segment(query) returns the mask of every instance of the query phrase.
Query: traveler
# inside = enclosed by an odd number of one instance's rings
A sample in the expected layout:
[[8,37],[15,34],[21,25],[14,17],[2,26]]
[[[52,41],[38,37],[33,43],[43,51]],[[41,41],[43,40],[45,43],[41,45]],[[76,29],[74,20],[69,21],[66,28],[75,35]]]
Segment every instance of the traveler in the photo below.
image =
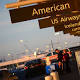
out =
[[61,51],[57,49],[56,49],[55,50],[54,54],[57,54]]
[[64,48],[62,55],[63,53],[63,61],[62,59],[63,63],[63,69],[65,72],[65,69],[67,73],[68,72],[70,71],[69,64],[69,55]]
[[63,62],[62,64],[63,56],[62,51],[59,51],[58,56],[58,63],[59,69],[58,70],[61,74],[63,70]]

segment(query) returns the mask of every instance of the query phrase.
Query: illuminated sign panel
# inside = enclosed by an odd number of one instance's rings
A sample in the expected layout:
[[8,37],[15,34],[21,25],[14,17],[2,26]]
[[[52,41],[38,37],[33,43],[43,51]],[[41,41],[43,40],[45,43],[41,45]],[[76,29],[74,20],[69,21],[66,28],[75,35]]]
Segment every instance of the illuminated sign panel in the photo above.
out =
[[44,17],[49,16],[55,16],[56,14],[60,14],[65,13],[70,11],[75,10],[77,9],[75,5],[74,0],[59,0],[61,1],[57,0],[53,0],[55,1],[50,1],[46,3],[39,4],[37,5],[31,6],[20,8],[9,10],[11,19],[12,24],[13,23],[17,23],[18,22],[30,20]]

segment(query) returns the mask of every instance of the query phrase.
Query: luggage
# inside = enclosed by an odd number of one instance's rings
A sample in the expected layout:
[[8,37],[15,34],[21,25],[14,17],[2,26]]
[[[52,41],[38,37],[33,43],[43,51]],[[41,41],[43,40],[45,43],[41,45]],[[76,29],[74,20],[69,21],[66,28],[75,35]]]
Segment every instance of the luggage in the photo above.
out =
[[46,74],[50,74],[52,71],[56,71],[55,64],[51,64],[51,65],[46,66]]

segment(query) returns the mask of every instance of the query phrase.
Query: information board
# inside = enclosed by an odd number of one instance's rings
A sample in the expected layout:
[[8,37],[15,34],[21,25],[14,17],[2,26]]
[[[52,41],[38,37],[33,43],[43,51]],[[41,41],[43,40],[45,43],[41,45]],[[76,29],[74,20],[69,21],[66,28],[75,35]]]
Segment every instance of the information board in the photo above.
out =
[[[14,23],[25,21],[34,19],[41,18],[48,16],[55,16],[56,14],[60,14],[72,11],[73,10],[77,10],[78,9],[76,4],[75,6],[75,0],[55,0],[51,1],[44,3],[36,5],[25,7],[14,9],[9,10],[10,15],[11,19],[11,22]],[[77,0],[76,3],[77,5]]]

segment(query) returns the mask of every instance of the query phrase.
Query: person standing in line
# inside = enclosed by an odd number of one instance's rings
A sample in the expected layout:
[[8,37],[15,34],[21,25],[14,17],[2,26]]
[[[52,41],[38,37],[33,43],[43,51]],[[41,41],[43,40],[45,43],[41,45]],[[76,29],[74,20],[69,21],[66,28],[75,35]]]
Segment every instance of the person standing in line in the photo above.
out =
[[58,68],[57,69],[59,73],[62,73],[63,67],[62,59],[63,59],[62,51],[61,51],[57,49],[55,50],[55,54],[59,55],[58,56],[57,58],[58,64]]
[[63,60],[62,58],[63,64],[63,68],[64,72],[66,67],[66,72],[69,72],[70,71],[69,64],[69,55],[64,48],[62,55],[63,53]]
[[57,49],[56,49],[55,50],[54,54],[57,54],[61,51]]
[[63,65],[62,61],[63,57],[62,51],[59,51],[58,56],[58,60],[59,72],[62,73],[63,71]]
[[72,57],[72,53],[69,48],[68,50],[67,48],[67,52],[69,55],[69,57]]

